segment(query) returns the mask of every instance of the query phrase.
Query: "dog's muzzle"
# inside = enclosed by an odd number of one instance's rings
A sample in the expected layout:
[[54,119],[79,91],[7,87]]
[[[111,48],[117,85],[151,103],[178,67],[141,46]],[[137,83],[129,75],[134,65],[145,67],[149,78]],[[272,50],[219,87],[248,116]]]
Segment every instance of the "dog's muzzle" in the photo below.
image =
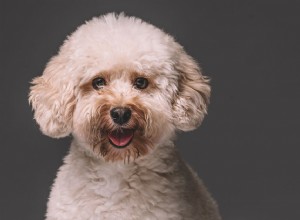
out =
[[[110,142],[114,147],[119,148],[123,148],[129,145],[133,137],[134,131],[133,129],[126,129],[121,127],[109,133],[108,136]],[[118,124],[119,125],[123,125],[127,123],[130,120],[131,116],[131,111],[129,108],[123,107],[116,107],[110,110],[110,115],[114,123]]]

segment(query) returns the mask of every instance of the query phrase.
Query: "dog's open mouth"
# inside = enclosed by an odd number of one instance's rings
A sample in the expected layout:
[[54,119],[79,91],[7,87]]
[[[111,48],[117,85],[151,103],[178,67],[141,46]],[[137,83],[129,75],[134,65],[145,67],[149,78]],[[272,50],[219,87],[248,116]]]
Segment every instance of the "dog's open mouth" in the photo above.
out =
[[119,148],[123,148],[129,145],[132,139],[133,139],[134,131],[133,129],[118,129],[108,134],[108,137],[110,142],[114,147]]

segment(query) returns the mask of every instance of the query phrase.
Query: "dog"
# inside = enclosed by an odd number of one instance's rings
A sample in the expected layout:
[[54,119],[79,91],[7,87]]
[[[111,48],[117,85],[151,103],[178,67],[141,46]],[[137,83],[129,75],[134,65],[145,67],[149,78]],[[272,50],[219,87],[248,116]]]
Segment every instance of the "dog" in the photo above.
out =
[[173,143],[176,131],[189,131],[198,127],[206,114],[210,95],[209,79],[202,75],[199,65],[195,61],[174,38],[156,27],[137,18],[119,14],[110,13],[100,17],[96,17],[81,26],[65,40],[58,53],[48,63],[42,75],[33,79],[28,98],[34,111],[34,117],[43,134],[56,138],[61,138],[72,134],[73,140],[69,152],[59,170],[51,191],[47,207],[46,220],[52,220],[189,220],[221,220],[217,205],[197,175],[181,158]]

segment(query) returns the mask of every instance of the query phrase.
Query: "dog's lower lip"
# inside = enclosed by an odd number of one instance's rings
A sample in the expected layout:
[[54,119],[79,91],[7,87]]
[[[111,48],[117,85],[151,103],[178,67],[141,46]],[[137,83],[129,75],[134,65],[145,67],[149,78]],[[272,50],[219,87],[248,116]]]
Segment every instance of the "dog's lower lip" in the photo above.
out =
[[114,131],[113,131],[108,134],[108,137],[109,141],[114,147],[119,148],[124,148],[130,144],[133,138],[134,132],[134,130],[132,129],[119,129]]

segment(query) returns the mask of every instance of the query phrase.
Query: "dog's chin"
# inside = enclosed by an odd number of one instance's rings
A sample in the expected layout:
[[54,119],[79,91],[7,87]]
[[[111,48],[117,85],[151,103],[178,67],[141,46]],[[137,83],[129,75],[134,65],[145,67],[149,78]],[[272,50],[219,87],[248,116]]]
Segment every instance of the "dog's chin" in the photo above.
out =
[[120,149],[125,148],[130,145],[134,137],[135,129],[128,129],[120,128],[110,132],[109,132],[107,136],[110,143],[113,147]]
[[107,130],[101,130],[101,139],[99,144],[95,145],[94,150],[95,153],[99,152],[102,157],[107,161],[115,162],[118,161],[123,161],[127,163],[131,162],[135,160],[140,157],[144,156],[149,153],[153,146],[152,141],[145,137],[144,129],[138,128],[125,128],[119,127],[119,128]]

